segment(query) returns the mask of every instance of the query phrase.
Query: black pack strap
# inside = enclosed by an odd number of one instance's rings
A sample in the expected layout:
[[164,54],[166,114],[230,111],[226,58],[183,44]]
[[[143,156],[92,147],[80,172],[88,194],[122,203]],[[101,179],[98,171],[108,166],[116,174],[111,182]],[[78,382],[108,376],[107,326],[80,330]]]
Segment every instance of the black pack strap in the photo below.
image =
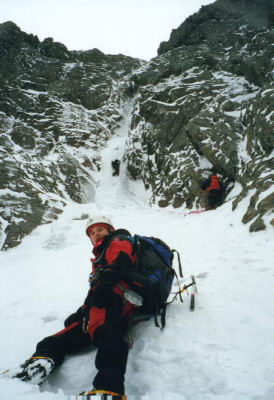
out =
[[139,269],[140,261],[140,240],[138,236],[136,235],[134,235],[133,240],[133,244],[134,244],[133,246],[137,260],[136,261],[136,266],[137,270]]
[[179,270],[179,274],[182,279],[183,277],[182,266],[179,253],[177,250],[174,249],[170,250],[174,253],[178,254],[177,255]]
[[154,319],[154,323],[156,327],[160,328],[159,322],[158,321],[159,309],[159,305],[158,302],[155,308]]
[[[154,322],[155,326],[162,329],[165,327],[166,323],[166,315],[167,303],[166,303],[160,308],[162,309],[159,309],[159,305],[157,303],[156,309],[154,315]],[[160,316],[160,323],[159,325],[158,316]]]
[[160,328],[160,327],[157,316],[159,315],[155,312],[154,317],[154,323],[156,327]]
[[165,304],[161,310],[161,328],[162,330],[165,326],[166,320],[165,316],[166,318],[166,312],[167,304]]

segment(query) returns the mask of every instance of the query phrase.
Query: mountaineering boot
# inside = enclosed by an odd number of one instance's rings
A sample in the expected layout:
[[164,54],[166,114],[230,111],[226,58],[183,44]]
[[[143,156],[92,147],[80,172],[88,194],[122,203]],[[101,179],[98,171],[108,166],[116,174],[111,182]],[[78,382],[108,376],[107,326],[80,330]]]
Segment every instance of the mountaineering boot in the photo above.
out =
[[32,384],[37,384],[39,385],[43,383],[46,378],[47,378],[54,368],[55,364],[51,358],[47,357],[32,357],[23,364],[21,366],[20,372],[13,376],[13,378],[17,378],[24,382],[28,382]]
[[93,390],[89,391],[86,391],[79,394],[76,398],[76,400],[91,400],[95,399],[106,400],[127,400],[127,396],[126,395],[122,395],[111,391],[105,390]]

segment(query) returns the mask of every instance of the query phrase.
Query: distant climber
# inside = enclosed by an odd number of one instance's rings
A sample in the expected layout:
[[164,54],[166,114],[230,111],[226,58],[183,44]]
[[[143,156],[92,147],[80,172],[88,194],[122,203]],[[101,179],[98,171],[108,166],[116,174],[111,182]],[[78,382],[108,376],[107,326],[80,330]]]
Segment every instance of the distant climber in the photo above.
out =
[[112,161],[111,165],[112,164],[113,171],[112,175],[114,176],[118,176],[120,171],[120,160],[116,159],[117,160]]
[[207,193],[207,203],[205,207],[205,210],[213,210],[215,209],[223,203],[224,197],[224,193],[225,189],[223,184],[217,174],[216,175],[212,175],[201,183],[201,189]]

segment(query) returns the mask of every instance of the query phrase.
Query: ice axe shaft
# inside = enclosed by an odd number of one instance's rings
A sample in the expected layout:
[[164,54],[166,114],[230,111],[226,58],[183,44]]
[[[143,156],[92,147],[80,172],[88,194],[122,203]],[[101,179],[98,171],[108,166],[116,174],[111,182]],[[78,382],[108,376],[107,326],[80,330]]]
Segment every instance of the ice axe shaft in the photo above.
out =
[[191,290],[190,307],[190,311],[194,311],[195,309],[195,296],[197,293],[197,287],[194,275],[191,276],[192,281]]

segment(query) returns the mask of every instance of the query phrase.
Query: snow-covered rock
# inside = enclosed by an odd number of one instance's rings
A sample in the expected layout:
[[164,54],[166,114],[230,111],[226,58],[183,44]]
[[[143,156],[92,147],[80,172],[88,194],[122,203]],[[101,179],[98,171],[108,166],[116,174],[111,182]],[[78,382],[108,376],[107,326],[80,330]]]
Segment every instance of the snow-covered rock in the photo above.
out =
[[123,104],[132,86],[125,80],[128,72],[140,65],[140,61],[124,56],[108,56],[95,49],[85,52],[69,52],[64,45],[55,42],[49,38],[40,43],[38,39],[21,31],[13,22],[7,22],[0,26],[1,77],[0,90],[0,130],[1,134],[0,143],[1,158],[0,193],[2,210],[0,220],[0,247],[7,248],[16,246],[26,234],[30,233],[36,226],[50,222],[58,217],[69,199],[79,203],[90,201],[94,197],[96,182],[93,174],[100,169],[100,152],[105,143],[113,134],[124,114]]
[[236,183],[240,183],[241,189],[234,198],[233,209],[245,198],[250,198],[243,221],[248,224],[251,231],[263,229],[270,223],[274,225],[273,211],[274,159],[274,105],[273,88],[274,69],[273,46],[273,2],[254,0],[250,1],[240,0],[233,1],[219,0],[212,4],[201,8],[199,12],[189,18],[177,29],[172,31],[169,42],[162,43],[159,49],[159,55],[133,73],[133,79],[139,90],[125,157],[128,169],[134,179],[141,178],[147,188],[151,189],[153,193],[151,201],[163,207],[168,206],[194,208],[204,204],[200,186],[201,181],[214,171],[219,173],[227,187],[226,199]]

